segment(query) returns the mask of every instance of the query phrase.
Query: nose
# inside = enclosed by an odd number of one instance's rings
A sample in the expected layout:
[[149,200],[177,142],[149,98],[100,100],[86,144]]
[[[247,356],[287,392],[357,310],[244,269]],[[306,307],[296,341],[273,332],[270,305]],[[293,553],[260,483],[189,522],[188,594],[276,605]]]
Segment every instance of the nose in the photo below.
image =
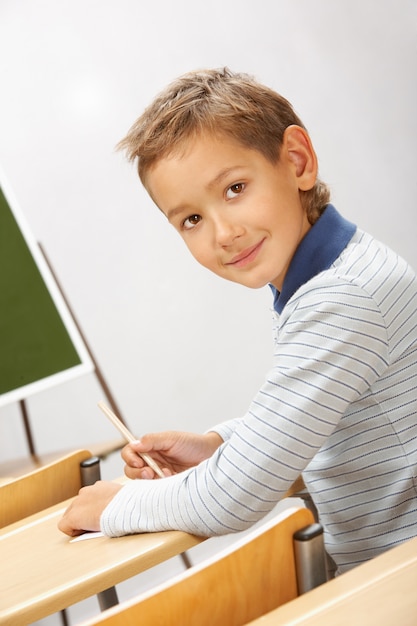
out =
[[214,235],[216,243],[222,247],[226,247],[231,245],[234,241],[244,233],[244,228],[239,224],[235,222],[231,219],[223,215],[221,216],[217,216],[215,220],[213,221]]

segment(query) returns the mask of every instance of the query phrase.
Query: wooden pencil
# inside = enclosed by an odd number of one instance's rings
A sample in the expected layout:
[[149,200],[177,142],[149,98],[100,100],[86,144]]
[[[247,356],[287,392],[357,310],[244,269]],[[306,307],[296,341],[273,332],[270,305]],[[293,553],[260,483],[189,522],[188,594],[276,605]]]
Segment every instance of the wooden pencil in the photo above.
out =
[[[132,442],[137,441],[137,437],[132,434],[123,423],[107,405],[103,402],[99,402],[98,406],[112,423],[116,427],[126,440],[128,442]],[[159,466],[149,454],[140,452],[138,453],[145,462],[159,477],[164,478],[164,474]]]

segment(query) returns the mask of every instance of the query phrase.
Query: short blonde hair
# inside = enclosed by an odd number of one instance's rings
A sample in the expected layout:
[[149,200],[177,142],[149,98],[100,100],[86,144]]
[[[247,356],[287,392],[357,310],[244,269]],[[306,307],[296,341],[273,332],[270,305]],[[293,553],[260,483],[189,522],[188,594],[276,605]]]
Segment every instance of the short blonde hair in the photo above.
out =
[[[139,177],[146,188],[146,174],[157,161],[171,154],[185,149],[187,142],[206,131],[214,135],[227,135],[246,147],[257,150],[271,162],[276,163],[279,159],[284,133],[288,126],[295,125],[305,128],[289,102],[273,90],[257,82],[247,74],[231,72],[228,68],[192,71],[178,78],[159,94],[133,125],[125,138],[120,141],[117,148],[125,151],[129,161],[137,160]],[[315,222],[330,199],[328,186],[318,179],[312,189],[300,192],[301,200],[311,223]]]

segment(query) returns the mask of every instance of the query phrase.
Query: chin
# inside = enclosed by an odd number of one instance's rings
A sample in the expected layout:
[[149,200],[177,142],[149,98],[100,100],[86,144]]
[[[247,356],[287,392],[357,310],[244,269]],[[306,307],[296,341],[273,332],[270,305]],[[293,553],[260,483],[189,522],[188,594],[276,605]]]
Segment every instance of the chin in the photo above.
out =
[[241,285],[250,289],[254,289],[254,290],[263,288],[264,287],[269,284],[270,281],[266,280],[268,279],[255,279],[255,278],[251,280],[250,279],[246,280],[238,279],[228,279],[231,280],[231,281]]

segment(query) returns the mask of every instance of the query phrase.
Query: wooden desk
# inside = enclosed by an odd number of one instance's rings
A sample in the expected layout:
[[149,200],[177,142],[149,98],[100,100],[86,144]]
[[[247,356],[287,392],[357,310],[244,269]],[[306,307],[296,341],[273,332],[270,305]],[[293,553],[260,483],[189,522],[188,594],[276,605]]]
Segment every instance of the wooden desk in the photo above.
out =
[[416,626],[417,619],[417,537],[340,576],[251,622],[249,626],[352,626],[391,626],[395,624],[402,626]]
[[74,543],[57,529],[57,523],[70,500],[0,530],[0,624],[12,624],[16,626],[27,624],[67,607],[74,603],[93,595],[170,558],[200,543],[204,539],[178,531],[170,531],[113,538],[101,537]]

